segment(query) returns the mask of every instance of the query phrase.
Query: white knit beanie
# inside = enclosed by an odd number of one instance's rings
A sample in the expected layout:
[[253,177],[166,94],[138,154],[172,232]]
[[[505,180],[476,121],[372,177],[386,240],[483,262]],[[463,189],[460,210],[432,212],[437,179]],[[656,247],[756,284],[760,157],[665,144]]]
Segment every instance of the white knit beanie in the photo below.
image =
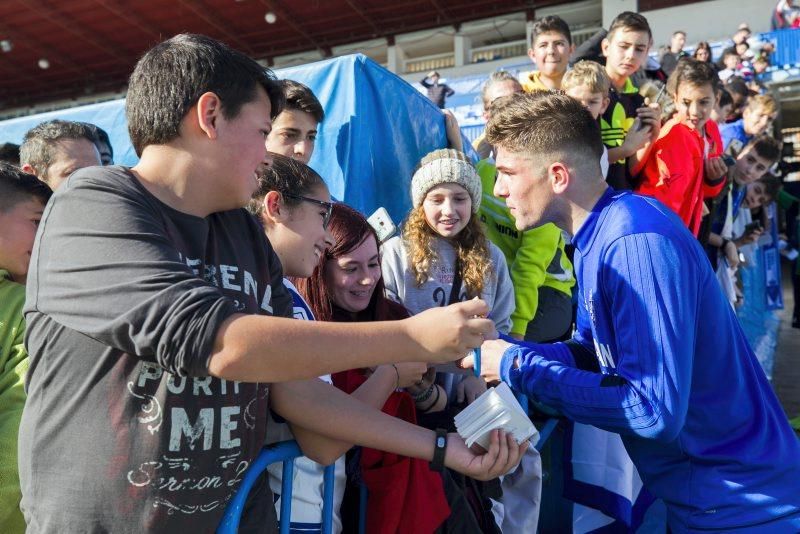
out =
[[412,204],[415,208],[421,205],[428,191],[439,185],[447,183],[455,183],[465,188],[472,200],[472,212],[477,213],[480,206],[482,195],[482,188],[480,178],[472,164],[457,157],[457,153],[450,157],[438,158],[423,164],[413,175],[411,185]]

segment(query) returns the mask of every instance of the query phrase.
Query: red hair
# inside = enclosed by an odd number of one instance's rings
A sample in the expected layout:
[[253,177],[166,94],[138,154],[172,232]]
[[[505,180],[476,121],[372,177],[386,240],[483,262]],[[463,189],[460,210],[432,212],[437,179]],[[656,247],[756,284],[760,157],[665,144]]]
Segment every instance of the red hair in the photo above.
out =
[[374,237],[376,246],[379,242],[376,232],[360,212],[342,203],[334,203],[328,228],[334,243],[322,257],[309,278],[293,278],[292,281],[310,306],[316,320],[323,321],[355,321],[362,322],[400,319],[408,316],[406,309],[385,297],[385,288],[382,277],[377,282],[372,296],[366,309],[354,315],[344,311],[336,306],[326,285],[324,273],[329,261],[334,261],[339,257],[352,251],[362,244],[370,236]]

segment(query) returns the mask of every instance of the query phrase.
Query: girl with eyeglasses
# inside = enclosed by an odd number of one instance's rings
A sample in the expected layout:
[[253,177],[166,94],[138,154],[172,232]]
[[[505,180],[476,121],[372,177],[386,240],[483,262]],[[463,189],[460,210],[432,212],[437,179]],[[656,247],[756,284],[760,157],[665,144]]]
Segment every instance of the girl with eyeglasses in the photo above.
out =
[[[285,276],[303,279],[310,276],[333,242],[328,227],[334,207],[327,187],[321,177],[305,164],[284,156],[273,155],[273,165],[259,175],[259,188],[249,206],[251,212],[258,217],[270,242],[281,262]],[[323,463],[336,462],[333,505],[334,532],[342,532],[340,509],[345,485],[344,454],[352,445],[340,443],[333,444],[326,438],[289,425],[277,414],[270,414],[266,443],[297,439],[304,453],[314,456]],[[295,460],[295,477],[293,483],[291,531],[321,529],[323,498],[323,466],[306,457]],[[379,410],[396,389],[409,386],[420,380],[427,369],[426,364],[410,362],[377,366],[366,381],[350,394]],[[284,284],[292,298],[294,318],[304,320],[315,320],[314,313],[290,280],[284,278]],[[275,505],[276,513],[280,514],[281,464],[269,466],[269,482],[276,499]],[[330,374],[319,378],[331,383]],[[272,389],[279,389],[283,385],[275,384]]]
[[[363,215],[351,207],[338,203],[334,205],[329,231],[333,241],[310,278],[296,281],[298,289],[307,300],[318,320],[341,322],[366,322],[400,320],[410,316],[406,309],[386,296],[382,279],[378,235]],[[440,528],[451,512],[442,477],[429,469],[426,461],[363,447],[348,456],[348,495],[345,507],[351,509],[359,484],[365,485],[369,496],[366,507],[366,532],[374,533],[415,532],[432,532]],[[383,389],[375,399],[383,402],[382,411],[417,425],[417,411],[424,412],[447,401],[441,387],[417,402],[409,392],[419,390],[424,379],[418,373],[413,380],[403,378],[400,389],[389,391]],[[348,393],[353,393],[373,381],[379,369],[355,369],[333,374],[334,385]],[[358,531],[358,525],[345,514],[345,530]],[[356,479],[358,484],[349,484]]]

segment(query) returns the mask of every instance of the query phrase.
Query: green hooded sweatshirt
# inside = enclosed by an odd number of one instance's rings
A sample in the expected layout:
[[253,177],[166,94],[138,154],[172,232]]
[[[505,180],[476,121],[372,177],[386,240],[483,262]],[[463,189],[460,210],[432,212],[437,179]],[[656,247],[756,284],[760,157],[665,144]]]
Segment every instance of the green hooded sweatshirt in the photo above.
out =
[[17,461],[17,445],[20,422],[26,396],[24,390],[24,377],[28,367],[28,358],[23,342],[25,324],[22,310],[25,300],[25,287],[10,280],[8,272],[0,269],[0,452],[0,532],[7,534],[25,533],[25,524],[19,507],[21,498]]

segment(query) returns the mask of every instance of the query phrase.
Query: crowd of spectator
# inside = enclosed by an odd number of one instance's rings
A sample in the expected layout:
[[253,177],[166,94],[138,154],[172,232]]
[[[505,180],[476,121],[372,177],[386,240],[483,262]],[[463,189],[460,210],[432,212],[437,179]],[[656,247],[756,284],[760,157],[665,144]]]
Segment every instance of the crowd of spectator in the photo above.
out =
[[[295,438],[303,451],[293,482],[291,531],[320,531],[323,506],[322,466],[334,464],[334,531],[339,532],[528,532],[570,528],[571,515],[539,506],[546,496],[539,451],[495,431],[489,450],[474,451],[455,432],[453,417],[501,377],[529,396],[533,421],[562,416],[622,434],[646,487],[667,504],[669,529],[749,527],[800,528],[800,448],[761,371],[735,320],[735,310],[747,304],[741,271],[754,263],[758,247],[799,238],[770,205],[796,210],[797,198],[782,191],[782,145],[773,127],[780,108],[758,78],[770,64],[771,47],[749,42],[750,29],[742,24],[716,63],[707,41],[686,52],[687,32],[675,31],[655,68],[647,61],[654,40],[646,17],[624,11],[584,49],[576,51],[568,23],[554,15],[535,21],[528,53],[536,69],[517,78],[505,71],[491,73],[481,93],[488,132],[475,141],[473,161],[448,114],[448,144],[420,159],[411,180],[410,209],[397,237],[381,236],[356,209],[333,201],[324,178],[308,166],[325,112],[317,96],[301,82],[277,79],[251,59],[209,38],[184,33],[156,46],[142,57],[132,74],[126,105],[129,133],[140,162],[132,168],[114,165],[110,136],[96,125],[54,119],[31,128],[18,148],[6,142],[0,166],[0,532],[213,531],[247,467],[262,446]],[[745,394],[693,374],[711,336],[678,354],[679,327],[695,327],[693,320],[732,338],[719,341]],[[282,469],[273,465],[248,500],[243,525],[269,532],[280,522]],[[518,352],[517,370],[488,363],[482,375],[440,369],[498,334]],[[742,414],[759,413],[761,427],[731,445],[708,405],[720,403],[709,391],[738,404]],[[716,447],[723,476],[692,467],[705,488],[686,493],[673,482],[676,473],[710,460]],[[605,213],[615,213],[619,241],[597,239],[598,260],[586,233],[604,225]],[[432,71],[421,82],[440,109],[454,92]],[[797,26],[796,7],[782,0],[774,16],[784,26]],[[604,323],[617,312],[647,341]],[[651,256],[684,271],[672,288],[673,274],[644,263]],[[547,202],[541,210],[513,202],[527,194]],[[611,295],[584,286],[592,269]],[[363,526],[358,511],[361,485],[369,490]],[[660,330],[640,321],[657,314]],[[660,312],[635,310],[639,299]],[[649,214],[653,220],[630,222],[632,214]],[[769,491],[775,502],[761,503],[757,496]],[[616,334],[612,351],[603,336]]]

